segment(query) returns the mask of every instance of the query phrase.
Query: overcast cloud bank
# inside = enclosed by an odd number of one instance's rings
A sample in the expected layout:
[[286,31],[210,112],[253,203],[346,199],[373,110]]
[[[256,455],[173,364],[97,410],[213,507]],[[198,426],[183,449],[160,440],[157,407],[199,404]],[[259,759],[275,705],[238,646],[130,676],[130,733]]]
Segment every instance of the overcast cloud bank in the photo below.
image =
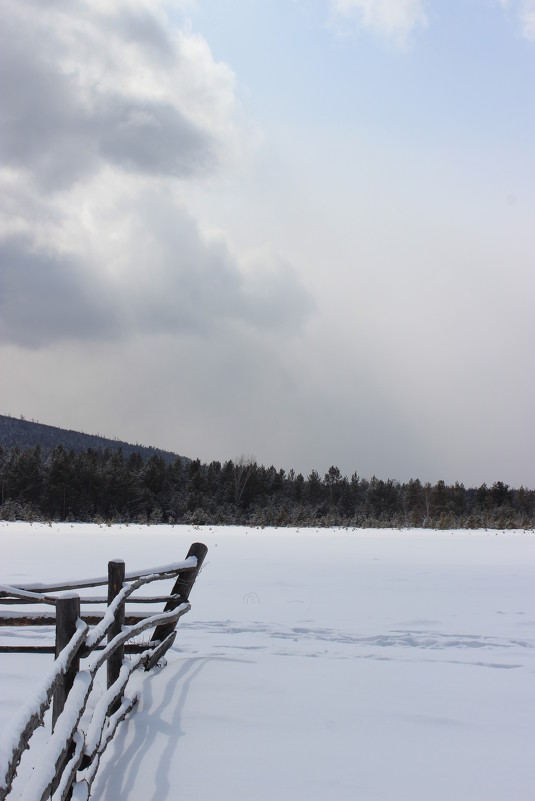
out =
[[347,474],[453,482],[535,484],[532,449],[535,438],[533,362],[535,273],[533,266],[534,161],[535,122],[531,100],[533,0],[440,6],[430,0],[334,0],[317,5],[259,3],[246,9],[236,0],[182,6],[157,0],[75,0],[67,4],[4,0],[0,47],[0,153],[0,342],[2,366],[1,411],[171,449],[207,461],[253,454],[258,461],[304,472],[336,464]]

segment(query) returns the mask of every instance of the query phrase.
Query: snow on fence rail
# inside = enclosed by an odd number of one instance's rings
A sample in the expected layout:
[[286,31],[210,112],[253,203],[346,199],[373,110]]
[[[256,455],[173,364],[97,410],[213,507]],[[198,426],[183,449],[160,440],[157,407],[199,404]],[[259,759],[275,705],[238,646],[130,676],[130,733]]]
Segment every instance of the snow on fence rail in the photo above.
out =
[[[124,693],[129,679],[134,670],[142,666],[149,671],[174,643],[178,619],[191,608],[188,599],[207,552],[205,544],[193,543],[184,561],[136,572],[125,573],[124,561],[115,561],[108,563],[108,577],[50,585],[36,584],[16,586],[0,585],[0,604],[44,604],[56,607],[53,612],[38,613],[0,612],[0,626],[56,625],[56,646],[1,646],[0,651],[55,653],[55,661],[41,681],[33,698],[21,708],[11,728],[0,740],[0,801],[9,798],[18,766],[24,751],[30,748],[31,738],[53,701],[52,734],[41,757],[24,789],[24,801],[40,801],[52,797],[53,801],[84,801],[89,798],[101,757],[120,723],[137,702],[139,696],[127,697]],[[107,667],[107,690],[95,705],[85,733],[80,726],[98,671],[105,663]],[[172,593],[167,596],[134,596],[142,585],[175,577]],[[145,603],[166,602],[162,612],[125,614],[125,605],[130,602]],[[73,590],[104,585],[108,586],[108,597],[80,597]],[[108,603],[103,614],[81,614],[81,603]],[[131,639],[151,628],[155,628],[148,643],[128,643]],[[86,668],[80,669],[80,659],[91,658]],[[124,653],[136,654],[129,662],[124,660]]]

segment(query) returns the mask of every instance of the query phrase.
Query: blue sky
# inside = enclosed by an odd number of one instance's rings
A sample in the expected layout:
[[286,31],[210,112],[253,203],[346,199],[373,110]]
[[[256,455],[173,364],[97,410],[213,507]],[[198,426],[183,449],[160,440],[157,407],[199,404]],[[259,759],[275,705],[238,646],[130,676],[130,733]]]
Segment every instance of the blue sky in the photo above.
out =
[[0,239],[0,354],[6,379],[0,388],[0,411],[155,445],[208,461],[252,454],[258,461],[306,473],[338,465],[343,472],[394,478],[535,485],[534,261],[535,173],[535,3],[531,0],[331,0],[199,0],[174,4],[156,0],[81,0],[45,10],[29,0],[4,0],[5,39],[0,56],[7,111],[0,125],[2,204]]
[[451,135],[459,135],[466,147],[478,130],[488,140],[515,133],[530,141],[520,123],[534,120],[526,95],[533,66],[532,44],[521,37],[515,23],[506,19],[500,4],[481,0],[429,4],[429,21],[426,28],[417,27],[403,47],[386,36],[364,31],[355,23],[335,22],[324,2],[223,2],[198,2],[188,15],[194,29],[202,31],[211,45],[214,57],[228,63],[236,74],[238,94],[267,125],[273,117],[297,125],[332,126],[349,125],[385,135],[385,126],[400,125],[400,135],[425,140],[430,136],[449,145]]

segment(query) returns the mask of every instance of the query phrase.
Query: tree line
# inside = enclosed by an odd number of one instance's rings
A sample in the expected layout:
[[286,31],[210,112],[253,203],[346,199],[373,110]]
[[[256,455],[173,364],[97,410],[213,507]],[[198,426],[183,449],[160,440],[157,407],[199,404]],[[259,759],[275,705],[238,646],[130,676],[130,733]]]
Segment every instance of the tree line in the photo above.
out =
[[198,460],[184,461],[180,456],[170,463],[157,453],[145,459],[137,451],[125,456],[121,449],[68,451],[60,444],[47,453],[38,446],[0,448],[0,519],[154,524],[171,523],[267,526],[420,527],[435,528],[535,528],[535,490],[513,489],[499,480],[489,487],[465,488],[462,484],[446,485],[443,480],[432,485],[416,479],[403,483],[391,479],[361,478],[355,473],[348,478],[334,465],[322,477],[315,469],[306,477],[299,473],[259,465],[250,458],[203,464]]

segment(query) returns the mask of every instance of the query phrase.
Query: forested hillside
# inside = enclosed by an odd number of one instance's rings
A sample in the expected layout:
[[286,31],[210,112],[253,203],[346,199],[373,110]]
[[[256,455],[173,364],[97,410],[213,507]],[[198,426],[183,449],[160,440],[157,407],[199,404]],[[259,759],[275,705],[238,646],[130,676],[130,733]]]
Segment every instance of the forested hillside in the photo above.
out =
[[40,445],[27,448],[0,449],[1,519],[57,520],[113,522],[270,525],[287,526],[417,527],[440,528],[533,528],[535,524],[535,490],[512,489],[501,482],[468,489],[459,483],[448,487],[442,480],[433,485],[414,480],[405,483],[389,480],[360,478],[356,473],[347,479],[334,465],[322,478],[314,469],[308,477],[244,460],[203,464],[198,460],[186,462],[178,456],[172,463],[155,453],[145,460],[140,453],[125,454],[122,449],[67,450],[60,443],[47,454]]
[[124,456],[127,457],[138,452],[145,460],[154,455],[159,455],[168,463],[174,462],[178,458],[189,460],[175,453],[152,447],[130,444],[122,441],[60,428],[6,415],[0,415],[0,445],[5,449],[10,449],[17,446],[23,449],[29,448],[39,445],[43,453],[47,455],[58,445],[62,445],[65,450],[77,452],[88,449],[117,451],[121,449]]

